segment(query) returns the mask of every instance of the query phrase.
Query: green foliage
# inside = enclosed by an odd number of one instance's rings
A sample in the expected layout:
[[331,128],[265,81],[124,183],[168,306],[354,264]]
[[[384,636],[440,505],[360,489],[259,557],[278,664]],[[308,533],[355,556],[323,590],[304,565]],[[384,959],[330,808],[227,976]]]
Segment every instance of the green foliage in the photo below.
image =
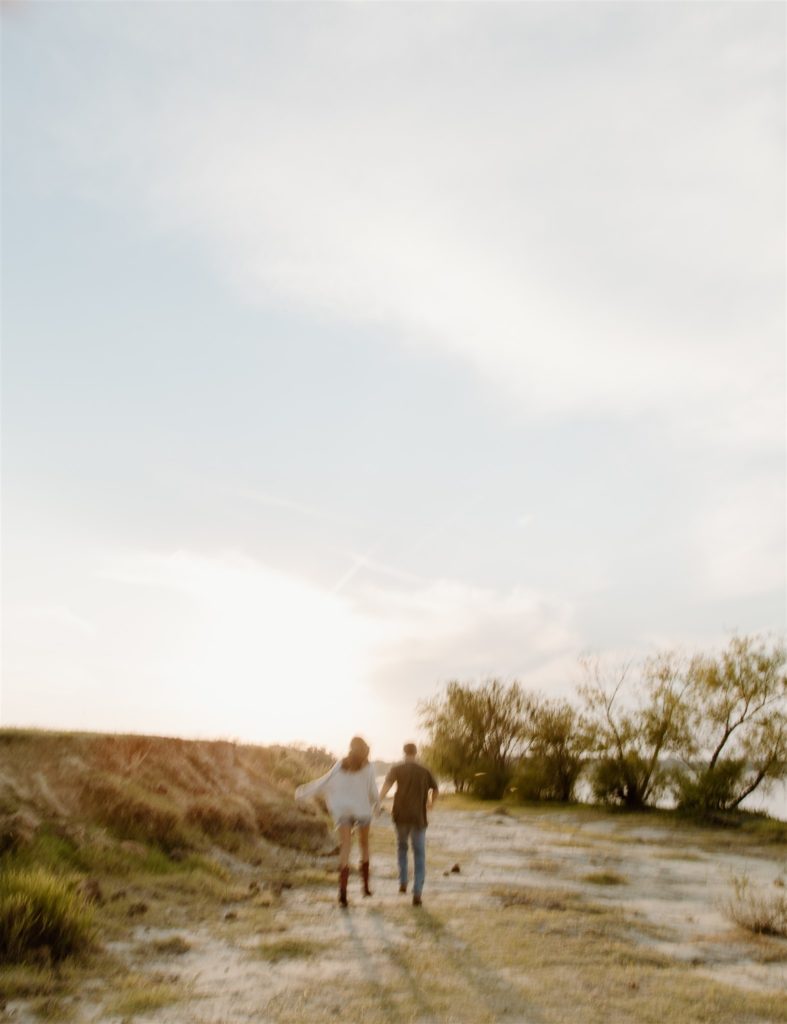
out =
[[663,758],[683,748],[690,738],[689,705],[686,695],[688,686],[682,662],[670,651],[646,660],[634,695],[638,703],[632,705],[624,702],[629,666],[624,666],[612,682],[605,679],[597,662],[585,661],[586,683],[581,690],[598,757],[592,769],[591,782],[596,799],[636,809],[651,805],[667,787],[668,775]]
[[768,641],[761,637],[734,637],[718,657],[701,656],[694,659],[689,670],[690,728],[683,752],[683,768],[675,774],[674,786],[680,807],[700,812],[735,809],[751,792],[787,775],[787,651],[783,643]]
[[138,871],[158,875],[203,869],[208,862],[199,854],[179,855],[175,861],[161,847],[135,843],[122,844],[112,840],[99,830],[87,831],[76,838],[64,833],[53,824],[42,828],[30,844],[0,858],[0,871],[12,868],[41,868],[54,874],[65,875],[75,874],[127,876]]
[[733,807],[737,793],[741,790],[747,767],[745,761],[738,759],[718,759],[712,769],[705,765],[700,764],[693,768],[684,765],[674,770],[672,786],[677,798],[677,804],[680,809],[702,814],[713,811],[726,810]]
[[186,810],[184,817],[187,823],[196,826],[208,836],[217,837],[226,832],[248,834],[255,831],[255,824],[253,812],[250,806],[244,802],[227,796],[221,800],[211,797],[201,797],[191,803]]
[[13,964],[32,960],[50,959],[56,963],[87,948],[92,940],[92,910],[68,882],[41,869],[31,870],[7,870],[0,875],[0,959]]
[[520,802],[538,801],[551,798],[545,795],[550,792],[550,783],[548,769],[541,758],[526,757],[521,759],[515,770],[511,781],[510,790]]
[[590,775],[591,787],[594,798],[599,802],[618,805],[634,809],[644,807],[647,799],[643,794],[648,792],[648,799],[655,796],[658,791],[654,785],[648,790],[646,783],[648,776],[648,763],[637,751],[626,751],[610,756],[602,756],[593,763]]
[[485,800],[495,800],[500,799],[509,786],[513,775],[513,768],[509,766],[496,764],[482,761],[475,766],[478,770],[469,781],[468,790],[475,797]]
[[108,828],[119,838],[137,840],[157,845],[166,850],[190,845],[190,840],[179,811],[162,798],[154,794],[136,792],[133,787],[110,776],[89,780],[83,787],[82,802],[94,819]]
[[322,748],[312,747],[301,748],[293,747],[274,746],[265,749],[268,756],[267,766],[271,779],[293,790],[298,786],[326,772],[336,760],[329,752]]
[[0,814],[0,855],[22,849],[30,844],[33,840],[39,827],[39,821],[32,815],[19,810],[8,813]]
[[125,978],[105,1008],[105,1013],[110,1016],[126,1019],[160,1009],[177,1001],[183,997],[184,991],[170,982],[154,980],[143,975],[138,975]]
[[515,681],[507,686],[496,678],[476,687],[456,681],[450,682],[441,696],[419,704],[420,719],[430,738],[425,755],[435,771],[451,778],[458,792],[466,789],[489,798],[500,798],[511,779],[514,763],[527,744],[529,722],[535,702]]
[[329,835],[329,828],[326,819],[312,811],[308,807],[294,806],[283,801],[257,802],[255,806],[256,824],[259,833],[270,841],[282,846],[314,852],[321,850],[325,845]]
[[259,944],[255,951],[258,956],[270,962],[276,963],[282,960],[300,958],[310,959],[324,950],[324,944],[304,939],[292,938],[284,938],[279,940],[267,941]]
[[576,784],[583,769],[586,756],[593,743],[593,730],[568,701],[550,701],[546,700],[534,707],[530,727],[531,744],[528,755],[521,759],[513,780],[513,787],[519,800],[550,800],[566,802],[573,800]]
[[598,871],[588,873],[582,876],[582,880],[590,884],[604,886],[613,886],[626,884],[626,878],[617,872],[611,871]]

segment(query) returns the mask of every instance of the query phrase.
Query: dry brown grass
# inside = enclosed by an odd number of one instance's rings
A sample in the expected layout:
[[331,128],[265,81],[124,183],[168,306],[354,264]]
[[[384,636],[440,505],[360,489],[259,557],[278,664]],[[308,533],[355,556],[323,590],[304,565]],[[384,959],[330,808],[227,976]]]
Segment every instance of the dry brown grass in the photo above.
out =
[[126,1019],[162,1008],[180,1000],[187,994],[185,990],[171,979],[158,978],[140,974],[141,975],[129,975],[122,979],[116,990],[108,999],[104,1008],[105,1015],[112,1017],[120,1017]]
[[220,800],[215,797],[200,797],[190,803],[186,809],[184,816],[186,823],[197,827],[208,836],[218,837],[227,832],[233,833],[252,834],[256,828],[253,809],[247,802],[229,795]]
[[87,780],[82,787],[81,805],[86,817],[110,829],[116,837],[154,844],[166,850],[190,845],[190,838],[185,828],[182,816],[169,800],[157,794],[140,792],[132,783],[118,780],[110,775]]
[[297,806],[292,799],[294,785],[325,770],[331,759],[325,752],[249,746],[222,741],[210,742],[138,736],[65,734],[20,730],[0,730],[0,854],[29,846],[38,831],[56,822],[73,837],[99,826],[121,840],[131,840],[169,852],[204,847],[208,841],[238,852],[240,842],[262,838],[276,845],[308,850],[322,849],[328,840],[327,821],[312,808]]
[[582,876],[582,881],[595,885],[604,886],[613,886],[626,884],[626,877],[617,872],[606,870],[602,870],[588,873]]
[[774,891],[768,892],[765,888],[754,886],[746,876],[732,877],[730,895],[722,905],[722,909],[728,918],[740,927],[754,934],[783,937],[787,937],[787,895],[781,887],[776,887]]

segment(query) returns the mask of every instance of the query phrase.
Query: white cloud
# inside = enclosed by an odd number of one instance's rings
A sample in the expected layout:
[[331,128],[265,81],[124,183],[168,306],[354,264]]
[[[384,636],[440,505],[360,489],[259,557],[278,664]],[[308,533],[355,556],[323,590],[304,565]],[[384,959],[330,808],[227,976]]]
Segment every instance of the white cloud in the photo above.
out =
[[184,701],[184,721],[200,732],[216,728],[226,734],[284,739],[296,738],[342,746],[351,719],[380,746],[391,743],[392,730],[412,731],[417,700],[430,695],[444,679],[526,674],[533,685],[562,685],[564,666],[575,661],[578,641],[571,627],[572,608],[521,588],[499,591],[452,580],[419,581],[402,573],[394,586],[358,581],[349,600],[239,555],[208,558],[183,551],[167,557],[135,554],[113,559],[110,577],[133,586],[165,588],[183,594],[192,606],[190,624],[170,650],[160,650],[155,672],[167,689],[169,704]]
[[[783,441],[783,215],[782,46],[772,22],[781,16],[762,7],[593,9],[530,6],[442,11],[416,18],[404,10],[347,11],[309,21],[285,8],[267,18],[197,19],[185,40],[185,56],[175,59],[159,32],[146,37],[127,55],[131,65],[148,61],[158,94],[136,89],[121,69],[59,126],[91,192],[100,187],[140,204],[161,228],[195,237],[253,301],[291,307],[398,335],[413,348],[426,346],[470,365],[527,417],[649,412],[727,443],[778,446]],[[181,22],[172,12],[157,24],[166,34],[180,32]],[[213,69],[196,76],[198,56],[209,52]],[[266,49],[269,34],[283,52]]]
[[698,556],[700,575],[707,596],[714,599],[732,599],[744,596],[785,591],[785,535],[787,528],[783,517],[774,512],[785,507],[785,482],[764,471],[749,473],[744,486],[724,496],[724,500],[709,502],[696,521],[694,542]]
[[456,580],[421,581],[402,575],[385,587],[367,579],[357,581],[351,597],[340,596],[239,554],[207,556],[185,551],[168,554],[127,550],[84,559],[95,566],[90,591],[82,580],[80,610],[31,615],[12,599],[7,615],[14,628],[5,653],[4,721],[67,728],[142,731],[197,736],[229,736],[261,742],[305,741],[342,749],[352,732],[362,732],[384,756],[394,756],[403,738],[415,732],[417,701],[430,696],[446,678],[524,675],[531,684],[560,685],[579,645],[571,627],[572,609],[517,587],[507,591],[475,587]]
[[460,581],[443,579],[395,590],[368,586],[360,588],[360,600],[367,613],[384,624],[384,631],[376,649],[376,674],[391,691],[428,697],[438,684],[452,678],[478,679],[493,675],[524,678],[530,685],[559,689],[566,683],[565,666],[575,663],[579,642],[574,626],[572,606],[518,586],[504,591],[475,586]]
[[[386,563],[389,558],[417,568],[447,521],[395,556],[383,541],[350,561],[333,594],[243,557],[113,555],[107,593],[50,586],[50,573],[80,578],[89,555],[65,532],[44,558],[32,515],[28,559],[19,559],[18,585],[27,602],[68,612],[29,618],[22,639],[11,638],[14,715],[60,711],[63,725],[94,713],[93,725],[223,733],[340,743],[365,718],[380,737],[411,728],[413,702],[450,676],[521,675],[536,685],[560,686],[584,642],[574,623],[583,603],[625,633],[661,613],[650,595],[616,622],[627,594],[647,590],[651,577],[686,571],[693,596],[756,595],[783,582],[782,473],[771,453],[784,445],[784,94],[783,10],[773,5],[29,5],[5,38],[10,119],[23,124],[7,154],[15,170],[134,221],[135,230],[189,241],[248,301],[357,328],[370,345],[396,340],[417,358],[425,350],[473,369],[496,403],[522,417],[551,422],[581,416],[643,417],[637,439],[649,428],[699,480],[708,468],[707,509],[700,517],[694,490],[674,523],[656,521],[666,497],[636,479],[621,512],[619,491],[574,501],[578,523],[590,503],[626,536],[588,529],[579,556],[567,561],[559,539],[542,548],[560,600],[519,587],[417,577]],[[308,501],[250,490],[244,496],[283,516],[352,527],[323,493]],[[535,503],[538,528],[548,523],[571,488],[550,489],[546,470],[542,495],[526,491],[511,500]],[[462,513],[469,517],[474,468],[498,453],[479,446],[461,465]],[[565,476],[564,440],[547,432],[538,456]],[[15,62],[27,23],[53,26],[27,44],[28,78]],[[496,568],[479,530],[474,568],[488,580]],[[645,529],[675,542],[658,550],[635,540]],[[616,609],[603,585],[632,581]],[[718,453],[702,462],[709,444],[729,455],[729,480]],[[591,569],[599,600],[583,598]],[[284,445],[295,477],[304,464]],[[71,231],[69,196],[59,231]],[[332,714],[345,716],[329,735],[324,724]],[[356,542],[343,535],[332,547],[345,551]],[[538,545],[539,528],[519,534]],[[600,471],[599,492],[615,476]]]
[[153,672],[166,690],[170,707],[182,701],[182,721],[189,729],[273,740],[302,739],[336,743],[346,729],[339,709],[364,702],[365,665],[372,636],[362,619],[352,613],[348,605],[302,580],[277,571],[239,555],[213,557],[183,551],[169,556],[136,554],[112,561],[107,577],[137,587],[152,587],[182,595],[190,605],[189,624],[176,643],[159,651]]

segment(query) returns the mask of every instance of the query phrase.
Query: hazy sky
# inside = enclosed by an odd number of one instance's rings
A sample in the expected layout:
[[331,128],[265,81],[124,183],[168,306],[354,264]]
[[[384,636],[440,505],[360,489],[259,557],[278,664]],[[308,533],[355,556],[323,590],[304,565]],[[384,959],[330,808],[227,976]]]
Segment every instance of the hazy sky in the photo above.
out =
[[645,655],[662,646],[712,647],[731,632],[785,628],[785,5],[775,3],[277,4],[187,3],[5,3],[2,13],[3,303],[3,723],[312,742],[338,749],[357,731],[389,758],[416,732],[415,704],[449,680],[501,675],[553,693],[572,692],[580,652]]

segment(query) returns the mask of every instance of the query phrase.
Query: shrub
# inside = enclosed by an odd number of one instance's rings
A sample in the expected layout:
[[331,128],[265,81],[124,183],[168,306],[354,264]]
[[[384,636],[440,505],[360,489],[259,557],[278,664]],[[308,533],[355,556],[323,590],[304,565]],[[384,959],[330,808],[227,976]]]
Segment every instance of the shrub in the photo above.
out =
[[97,821],[113,831],[119,838],[139,840],[156,844],[167,850],[180,846],[188,846],[188,841],[180,815],[154,794],[138,795],[130,788],[122,787],[110,779],[90,781],[83,788],[82,800]]
[[267,774],[274,782],[283,784],[291,791],[297,786],[327,771],[336,760],[324,749],[312,747],[301,749],[276,746],[267,749],[265,753],[269,755],[266,764]]
[[516,795],[516,799],[522,801],[537,801],[542,800],[549,787],[548,773],[542,760],[535,758],[526,758],[521,761],[512,780],[512,789]]
[[728,811],[737,808],[753,792],[787,776],[787,648],[783,642],[753,636],[732,638],[726,649],[717,656],[697,656],[689,668],[690,728],[682,750],[682,767],[676,774],[675,787],[678,805],[694,812]]
[[648,771],[648,763],[638,754],[631,751],[624,755],[603,757],[594,762],[590,774],[591,787],[595,799],[603,803],[616,804],[631,808],[644,807],[645,802],[641,795],[642,791],[641,779]]
[[557,750],[553,748],[540,748],[521,760],[513,777],[512,788],[516,794],[517,799],[524,801],[550,801],[569,802],[574,799],[576,784],[585,766],[579,752],[580,740],[575,750]]
[[721,906],[727,917],[740,926],[753,933],[787,937],[787,896],[782,889],[775,893],[769,894],[764,889],[754,887],[746,876],[732,878],[732,893]]
[[303,939],[287,938],[270,942],[260,943],[256,948],[256,954],[268,961],[275,963],[285,959],[302,958],[311,959],[325,948],[323,944]]
[[229,799],[221,800],[204,797],[193,802],[188,808],[185,814],[186,822],[194,825],[207,835],[214,837],[228,832],[245,834],[255,832],[255,822],[249,807],[240,801]]
[[606,886],[618,885],[622,885],[626,883],[626,878],[615,871],[601,871],[591,872],[582,876],[582,880],[590,884]]
[[521,762],[516,784],[520,799],[568,801],[573,799],[576,784],[584,766],[584,760],[595,739],[595,732],[567,701],[545,700],[533,709],[531,727],[531,745],[529,755]]
[[511,778],[515,761],[527,747],[529,726],[537,701],[516,682],[506,685],[498,679],[491,679],[479,686],[450,681],[442,695],[419,704],[419,717],[428,735],[427,758],[435,771],[452,779],[457,793],[468,787],[478,797],[497,799],[502,795]]
[[638,809],[654,804],[665,787],[667,778],[663,760],[670,753],[684,749],[690,732],[688,723],[690,708],[686,695],[688,685],[683,661],[674,653],[666,652],[645,660],[633,695],[627,694],[629,666],[622,666],[614,677],[608,677],[597,661],[585,660],[586,683],[581,689],[594,748],[600,756],[593,768],[591,782],[595,797],[604,802],[620,804],[630,809]]
[[475,796],[481,799],[501,799],[512,781],[513,770],[504,766],[493,764],[482,764],[470,781],[470,792]]
[[9,871],[0,876],[0,960],[15,963],[47,957],[56,962],[87,948],[92,940],[92,910],[68,882],[40,869],[19,871]]
[[255,805],[256,823],[260,834],[270,841],[284,846],[316,852],[325,846],[329,833],[325,819],[298,807],[294,807],[286,803],[270,802]]
[[39,821],[29,812],[21,810],[11,814],[0,816],[0,854],[16,850],[30,845],[39,827]]
[[740,788],[747,766],[743,759],[719,759],[712,769],[704,767],[692,772],[684,768],[676,771],[673,776],[673,787],[679,808],[694,813],[702,813],[734,806],[736,795]]

